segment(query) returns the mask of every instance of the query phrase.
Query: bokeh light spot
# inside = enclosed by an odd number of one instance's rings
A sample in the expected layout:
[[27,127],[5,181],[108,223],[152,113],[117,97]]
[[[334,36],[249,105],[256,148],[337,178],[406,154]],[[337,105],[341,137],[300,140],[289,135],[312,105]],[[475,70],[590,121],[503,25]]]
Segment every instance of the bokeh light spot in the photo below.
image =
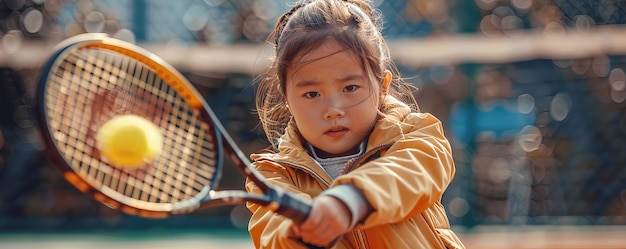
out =
[[562,93],[560,93],[555,95],[551,102],[550,107],[550,114],[552,118],[556,121],[563,121],[569,114],[571,108],[572,102],[571,98],[568,94]]
[[470,206],[466,199],[457,197],[452,199],[448,205],[449,205],[449,210],[450,214],[456,217],[462,217],[468,213]]
[[542,136],[540,131],[537,127],[530,125],[529,126],[525,126],[520,133],[518,139],[518,143],[523,150],[527,152],[531,152],[535,150],[539,147],[542,142]]
[[10,54],[14,54],[18,52],[21,49],[23,40],[23,36],[20,30],[12,30],[6,33],[2,38],[2,45],[6,53]]
[[184,24],[189,30],[194,31],[198,31],[205,27],[207,23],[209,20],[209,18],[205,9],[198,6],[191,6],[185,13],[183,17],[183,22]]
[[578,15],[574,17],[574,24],[577,30],[580,31],[584,31],[588,30],[593,26],[595,25],[595,21],[590,17],[587,15]]
[[626,85],[626,75],[624,71],[621,69],[617,68],[612,70],[609,76],[609,84],[612,90],[617,91],[621,91],[625,89]]
[[43,24],[43,17],[42,13],[38,10],[33,8],[28,9],[23,15],[22,22],[25,29],[30,33],[35,33],[39,32]]
[[572,71],[580,75],[587,73],[591,66],[591,60],[587,59],[576,59],[572,61],[572,65],[571,67]]
[[453,68],[449,65],[436,65],[429,68],[429,74],[431,81],[432,81],[436,83],[441,84],[449,82],[454,72]]
[[495,158],[492,162],[491,168],[488,172],[491,182],[496,183],[504,183],[511,178],[511,171],[509,166],[510,162],[504,158]]
[[528,114],[533,111],[534,108],[535,110],[535,101],[533,97],[529,94],[523,94],[519,96],[518,97],[518,111],[523,114]]
[[527,10],[531,8],[533,4],[533,1],[531,0],[511,0],[511,2],[515,8],[522,10]]
[[104,28],[105,24],[105,20],[104,16],[101,12],[95,11],[91,11],[85,18],[83,25],[84,28],[87,32],[94,33],[102,32]]
[[599,55],[595,57],[594,57],[592,61],[592,70],[597,76],[602,77],[606,77],[609,73],[611,65],[611,61],[607,55]]
[[230,219],[232,224],[237,228],[243,229],[247,229],[248,221],[251,215],[251,213],[245,206],[241,205],[236,205],[238,206],[234,206],[230,213]]
[[625,101],[626,99],[626,91],[622,90],[622,91],[611,90],[611,99],[615,102],[617,103],[621,103]]

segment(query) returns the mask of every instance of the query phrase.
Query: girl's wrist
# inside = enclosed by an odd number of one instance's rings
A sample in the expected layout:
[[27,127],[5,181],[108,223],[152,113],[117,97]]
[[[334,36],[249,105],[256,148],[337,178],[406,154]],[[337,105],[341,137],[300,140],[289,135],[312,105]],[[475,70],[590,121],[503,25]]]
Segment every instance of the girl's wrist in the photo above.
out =
[[354,228],[357,224],[366,218],[371,212],[372,208],[361,190],[351,184],[342,184],[329,189],[320,194],[334,197],[342,202],[347,208],[350,213],[351,217],[350,222],[350,229]]

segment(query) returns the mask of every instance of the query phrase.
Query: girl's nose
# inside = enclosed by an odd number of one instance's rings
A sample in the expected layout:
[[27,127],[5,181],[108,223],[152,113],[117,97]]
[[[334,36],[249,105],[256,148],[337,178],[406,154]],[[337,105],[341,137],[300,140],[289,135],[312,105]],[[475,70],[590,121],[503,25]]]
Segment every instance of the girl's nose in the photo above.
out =
[[345,104],[341,98],[342,97],[336,96],[328,99],[328,105],[325,113],[324,114],[324,118],[327,119],[342,117],[345,115],[345,111],[343,106],[341,105]]
[[345,115],[343,108],[330,106],[329,107],[325,114],[325,119],[330,119],[342,117]]

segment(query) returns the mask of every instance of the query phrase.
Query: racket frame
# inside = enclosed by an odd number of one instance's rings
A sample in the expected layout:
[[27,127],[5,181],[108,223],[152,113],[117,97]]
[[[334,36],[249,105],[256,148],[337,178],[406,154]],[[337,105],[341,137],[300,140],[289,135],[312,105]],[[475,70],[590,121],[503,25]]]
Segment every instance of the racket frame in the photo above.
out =
[[[265,206],[276,212],[289,217],[297,223],[301,223],[307,218],[311,208],[311,201],[270,186],[259,172],[252,168],[250,162],[228,133],[205,100],[186,78],[172,66],[156,55],[136,45],[112,38],[105,34],[89,33],[68,38],[57,45],[49,58],[42,67],[36,93],[36,112],[37,126],[45,148],[45,152],[51,162],[62,174],[65,179],[82,192],[93,197],[97,201],[111,208],[119,210],[126,214],[148,218],[165,218],[175,215],[186,214],[200,209],[218,206],[243,204],[249,201]],[[209,121],[213,129],[207,129],[215,139],[215,151],[221,155],[216,156],[214,179],[195,196],[169,205],[161,204],[161,209],[149,210],[137,207],[137,202],[143,201],[128,197],[106,186],[88,181],[75,172],[66,159],[57,148],[57,144],[48,125],[46,109],[44,105],[46,92],[47,81],[58,58],[78,47],[84,48],[94,46],[108,49],[131,57],[135,59],[142,58],[141,62],[148,66],[182,97],[205,121]],[[265,195],[254,195],[242,190],[215,190],[222,174],[224,155],[228,157],[238,171],[244,176],[253,181],[256,186],[263,191]]]

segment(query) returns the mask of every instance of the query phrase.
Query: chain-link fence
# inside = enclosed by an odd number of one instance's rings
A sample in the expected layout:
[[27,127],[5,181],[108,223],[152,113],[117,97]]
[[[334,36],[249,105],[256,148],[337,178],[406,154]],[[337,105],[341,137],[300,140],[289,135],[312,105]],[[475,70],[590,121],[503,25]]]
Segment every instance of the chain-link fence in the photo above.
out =
[[[621,43],[626,36],[626,2],[612,0],[376,0],[373,4],[385,15],[384,32],[405,78],[420,88],[416,95],[423,111],[431,112],[442,120],[455,149],[457,177],[443,198],[452,224],[467,227],[488,224],[562,224],[567,225],[626,224],[626,104],[626,45]],[[33,91],[39,65],[57,42],[67,37],[86,32],[101,32],[145,46],[174,64],[197,86],[244,150],[249,153],[266,146],[253,113],[253,88],[250,84],[262,66],[262,44],[279,14],[289,9],[289,3],[276,0],[100,0],[0,0],[0,106],[1,110],[0,157],[0,229],[46,229],[103,227],[122,228],[165,226],[188,228],[214,226],[244,228],[249,214],[244,207],[228,207],[201,211],[191,215],[158,221],[129,217],[96,203],[67,184],[42,155],[31,113]],[[223,188],[243,188],[243,179],[234,172],[225,172]]]

